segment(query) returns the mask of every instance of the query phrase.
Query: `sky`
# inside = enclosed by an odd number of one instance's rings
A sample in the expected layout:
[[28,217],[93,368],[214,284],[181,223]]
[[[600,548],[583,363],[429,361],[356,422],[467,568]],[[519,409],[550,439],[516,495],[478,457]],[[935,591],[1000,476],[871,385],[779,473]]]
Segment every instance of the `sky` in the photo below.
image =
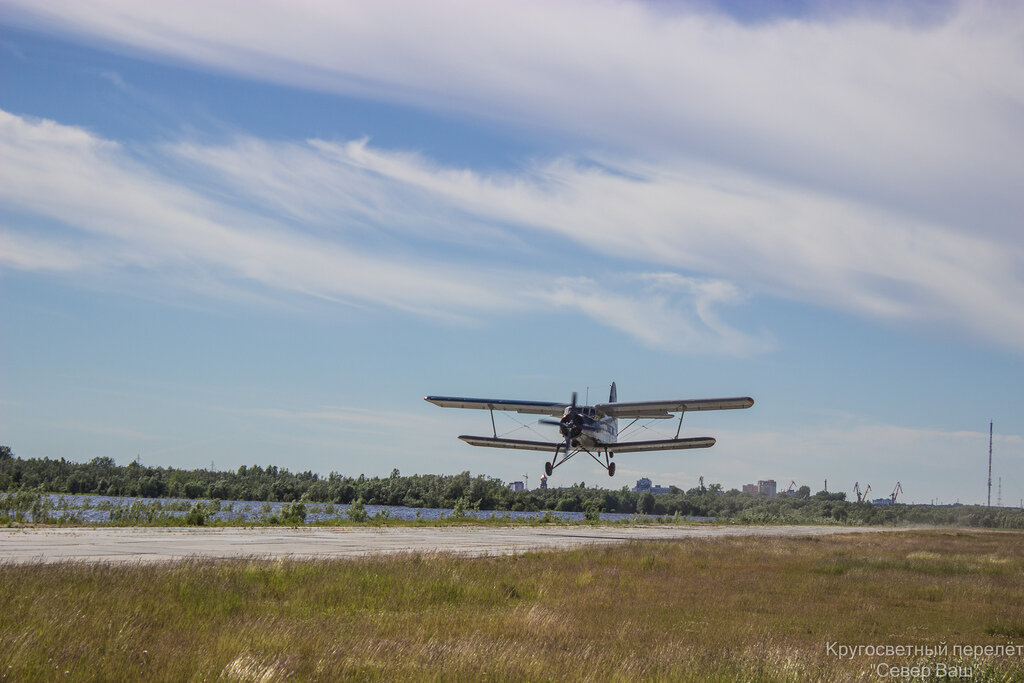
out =
[[[632,486],[639,477],[685,488],[718,481],[727,489],[764,479],[851,494],[855,481],[884,497],[901,481],[906,502],[986,503],[989,421],[994,422],[992,503],[1020,505],[1024,489],[1024,5],[1016,2],[647,2],[619,0],[363,2],[0,0],[0,440],[18,455],[227,470],[253,464],[356,475],[470,472],[538,485],[545,454],[469,447],[456,435],[490,433],[487,412],[440,409],[423,401],[425,394],[567,402],[573,390],[596,404],[617,381],[619,401],[752,395],[751,410],[686,414],[681,435],[716,437],[712,449],[619,456],[615,478],[579,457],[556,470],[550,485]],[[556,439],[555,431],[527,415],[495,414],[499,436]],[[676,424],[635,427],[625,438],[672,437]]]

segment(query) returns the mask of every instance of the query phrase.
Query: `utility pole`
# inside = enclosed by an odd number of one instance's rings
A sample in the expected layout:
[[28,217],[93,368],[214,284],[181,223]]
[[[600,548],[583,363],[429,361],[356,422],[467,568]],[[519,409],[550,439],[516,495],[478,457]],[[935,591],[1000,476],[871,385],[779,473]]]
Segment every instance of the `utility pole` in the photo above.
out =
[[988,470],[988,486],[987,507],[991,507],[991,491],[992,477],[991,473],[992,465],[992,450],[993,428],[993,422],[990,420],[990,440],[989,447]]
[[1001,496],[1001,475],[998,479],[997,507],[1002,507]]

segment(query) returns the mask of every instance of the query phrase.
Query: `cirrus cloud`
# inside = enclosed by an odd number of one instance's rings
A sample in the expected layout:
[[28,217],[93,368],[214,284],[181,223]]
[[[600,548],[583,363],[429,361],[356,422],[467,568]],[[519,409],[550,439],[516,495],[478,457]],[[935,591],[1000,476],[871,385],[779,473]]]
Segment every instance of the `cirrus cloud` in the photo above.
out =
[[[737,349],[768,348],[770,335],[735,330],[699,310],[696,289],[662,305],[641,288],[600,282],[580,291],[577,274],[558,273],[540,252],[572,253],[585,270],[601,259],[615,259],[621,272],[685,272],[685,276],[882,320],[964,330],[975,338],[1018,350],[1024,349],[1024,235],[1017,224],[1024,211],[1024,7],[1009,1],[953,2],[924,19],[890,6],[743,23],[707,5],[666,6],[624,1],[378,3],[180,2],[171,5],[110,0],[57,0],[45,4],[6,0],[6,20],[148,57],[295,87],[392,102],[484,120],[511,130],[553,132],[560,142],[550,155],[524,166],[488,172],[438,162],[410,151],[378,149],[365,140],[266,141],[244,136],[213,146],[182,140],[160,149],[161,163],[184,165],[230,199],[175,182],[116,145],[69,126],[36,121],[20,134],[63,138],[65,167],[96,175],[100,189],[80,183],[39,213],[65,224],[70,211],[95,241],[106,240],[96,259],[140,263],[159,253],[164,265],[208,268],[275,288],[354,303],[373,303],[438,315],[508,306],[557,302],[660,347],[668,339],[709,339],[727,333]],[[45,172],[39,160],[17,156],[4,160],[16,182],[9,201],[42,190],[22,186]],[[43,251],[39,237],[18,233],[22,264],[61,263],[60,253]],[[173,229],[155,230],[126,239],[154,197]],[[639,305],[601,307],[594,301],[618,297]],[[135,192],[128,178],[148,180],[146,193]],[[126,187],[116,198],[102,188]]]
[[[137,154],[117,143],[53,121],[27,119],[0,111],[0,196],[9,214],[2,237],[5,248],[0,264],[20,270],[126,277],[133,291],[159,283],[177,287],[188,281],[198,282],[206,293],[287,294],[358,306],[381,306],[462,324],[500,310],[527,313],[546,310],[565,288],[558,276],[533,267],[497,267],[468,258],[447,257],[444,245],[456,237],[423,232],[422,224],[468,215],[453,234],[470,233],[486,219],[441,201],[380,171],[324,155],[316,143],[271,143],[240,137],[232,147],[202,147],[185,143]],[[675,351],[754,353],[765,349],[743,332],[716,324],[699,287],[659,297],[653,307],[642,288],[609,290],[602,282],[589,282],[585,299],[561,300],[557,303],[657,348]],[[484,232],[500,236],[472,252],[492,257],[515,240],[490,227]],[[407,245],[392,249],[396,230],[405,242],[412,235],[435,250]],[[165,170],[184,163],[192,171],[188,185]],[[333,182],[309,183],[308,179],[323,174]],[[605,300],[603,308],[591,305],[592,300]],[[669,333],[686,328],[686,336]]]

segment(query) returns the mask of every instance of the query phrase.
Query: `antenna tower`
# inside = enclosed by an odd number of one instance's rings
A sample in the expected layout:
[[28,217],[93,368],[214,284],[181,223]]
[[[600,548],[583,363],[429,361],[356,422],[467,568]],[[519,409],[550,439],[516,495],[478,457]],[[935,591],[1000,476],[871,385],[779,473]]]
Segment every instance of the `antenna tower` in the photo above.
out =
[[991,507],[991,491],[992,477],[991,473],[992,467],[992,448],[993,428],[993,424],[990,420],[990,440],[989,447],[988,470],[988,486],[987,507]]
[[1002,507],[1001,496],[1001,475],[998,479],[998,487],[997,492],[998,490],[997,499],[997,507]]

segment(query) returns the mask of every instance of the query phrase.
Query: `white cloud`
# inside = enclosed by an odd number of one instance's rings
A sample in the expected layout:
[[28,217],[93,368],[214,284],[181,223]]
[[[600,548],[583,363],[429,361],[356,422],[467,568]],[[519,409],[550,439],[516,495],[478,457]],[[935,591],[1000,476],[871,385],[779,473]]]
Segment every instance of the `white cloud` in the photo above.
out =
[[1020,205],[1022,65],[1020,49],[1024,10],[1019,3],[994,0],[955,3],[947,14],[918,23],[885,5],[869,12],[743,24],[709,10],[621,1],[370,3],[212,2],[187,0],[170,5],[119,0],[57,0],[47,3],[8,0],[8,19],[205,67],[295,86],[401,102],[562,131],[644,156],[709,158],[767,175],[799,179],[799,183],[924,212],[932,219],[954,213],[959,220],[974,220],[979,210],[991,220],[984,233],[1013,232],[1013,221],[988,206]]
[[728,283],[684,278],[674,274],[654,273],[640,276],[641,281],[660,284],[671,279],[673,286],[669,293],[658,287],[646,287],[639,296],[623,296],[614,289],[608,290],[588,278],[560,278],[551,290],[535,294],[557,306],[579,310],[596,321],[638,338],[652,348],[671,348],[676,345],[697,353],[721,353],[744,356],[765,352],[775,347],[773,339],[766,333],[756,336],[744,333],[722,322],[715,311],[715,305],[737,303],[735,288]]
[[78,250],[43,239],[36,239],[30,236],[4,230],[0,232],[0,265],[19,270],[50,271],[71,271],[80,270],[89,266],[88,262]]
[[[1024,334],[1024,281],[1018,264],[1024,261],[1024,245],[994,239],[835,196],[722,168],[679,162],[659,165],[603,159],[601,167],[561,159],[513,173],[480,174],[464,169],[440,167],[414,155],[376,150],[363,143],[340,144],[314,141],[310,145],[344,167],[355,167],[409,196],[427,197],[447,215],[457,210],[487,222],[560,236],[591,252],[635,259],[657,267],[682,268],[742,282],[749,288],[874,317],[965,327],[973,334],[1018,349]],[[592,308],[579,296],[573,298],[581,307]]]
[[[200,287],[209,293],[236,292],[253,301],[275,291],[353,305],[377,305],[461,322],[490,311],[527,312],[546,308],[563,285],[537,269],[502,266],[502,259],[519,240],[514,231],[485,227],[492,219],[430,188],[411,185],[400,176],[421,172],[423,166],[368,152],[364,143],[349,143],[345,159],[320,143],[271,143],[242,137],[221,148],[179,144],[141,154],[77,128],[0,113],[0,199],[20,217],[3,232],[4,264],[17,269],[137,275],[132,286]],[[696,280],[690,290],[651,298],[645,291],[607,290],[599,283],[559,303],[659,348],[675,351],[746,353],[760,350],[743,341],[744,335],[718,322],[709,306],[726,300],[708,296]],[[453,241],[475,250],[476,257],[466,262],[447,257],[444,245]],[[175,163],[188,163],[188,185],[172,178]],[[626,325],[616,312],[603,314],[595,304],[605,298],[605,308],[632,311]],[[388,163],[371,164],[365,159],[377,156]]]
[[[381,304],[422,313],[448,313],[460,305],[478,309],[487,301],[486,287],[465,288],[466,274],[454,279],[439,266],[427,267],[360,253],[336,241],[324,241],[295,232],[255,212],[220,203],[165,178],[139,162],[117,144],[97,138],[83,130],[45,121],[30,121],[0,111],[0,155],[0,196],[8,205],[80,231],[79,238],[88,237],[104,248],[92,248],[93,255],[105,250],[107,262],[146,268],[217,273],[221,279],[244,279],[277,289],[330,299]],[[13,252],[8,261],[24,267],[63,263],[54,256],[33,258],[38,237],[7,241]]]
[[[216,148],[187,142],[172,146],[172,155],[207,169],[207,176],[289,223],[371,235],[378,248],[391,236],[399,254],[412,239],[492,250],[523,248],[532,230],[572,241],[576,247],[641,262],[643,270],[683,269],[757,291],[880,318],[948,327],[1018,350],[1024,342],[1024,231],[1024,78],[1024,5],[996,0],[956,3],[922,22],[897,7],[743,24],[710,9],[623,1],[372,3],[199,2],[142,3],[107,0],[7,1],[7,20],[250,78],[482,117],[520,128],[554,130],[579,157],[558,156],[523,170],[487,174],[439,165],[413,154],[377,150],[364,141],[279,143],[242,139]],[[435,302],[480,309],[516,288],[505,283],[482,290],[446,268],[425,271],[418,255],[399,265],[342,247],[337,240],[293,230],[282,243],[279,224],[267,225],[252,212],[200,201],[201,218],[181,213],[197,196],[161,182],[149,185],[175,213],[176,239],[162,243],[164,257],[196,265],[196,254],[216,242],[214,253],[235,252],[234,276],[350,302],[368,301],[443,314]],[[726,335],[741,349],[764,343],[723,326],[707,310],[672,319],[677,328],[639,332],[633,319],[596,310],[593,296],[550,283],[546,295],[658,346],[666,339]],[[38,124],[36,134],[74,136],[72,160],[117,158],[113,168],[134,176],[128,155],[82,132]],[[631,293],[632,313],[650,323],[669,308]],[[94,203],[87,207],[101,217],[91,229],[109,236],[108,216]],[[237,227],[239,218],[249,223],[242,241]],[[352,276],[337,277],[339,262]]]

